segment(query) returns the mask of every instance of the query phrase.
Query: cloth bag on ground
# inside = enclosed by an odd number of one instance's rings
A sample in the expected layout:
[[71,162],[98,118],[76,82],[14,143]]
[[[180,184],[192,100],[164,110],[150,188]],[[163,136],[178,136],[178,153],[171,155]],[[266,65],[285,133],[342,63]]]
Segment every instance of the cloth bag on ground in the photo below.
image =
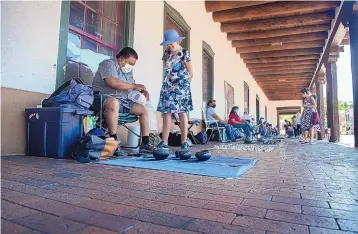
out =
[[120,143],[112,138],[103,139],[105,135],[101,129],[95,128],[90,131],[86,136],[81,139],[76,151],[75,156],[78,162],[84,163],[88,163],[92,160],[99,160],[106,159],[113,156],[114,152],[118,149]]

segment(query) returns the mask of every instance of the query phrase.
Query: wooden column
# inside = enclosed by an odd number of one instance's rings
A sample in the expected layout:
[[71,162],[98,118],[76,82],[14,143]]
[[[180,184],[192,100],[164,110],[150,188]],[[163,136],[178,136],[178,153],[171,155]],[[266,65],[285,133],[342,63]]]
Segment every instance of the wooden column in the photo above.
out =
[[330,142],[338,142],[339,140],[339,122],[338,101],[337,78],[337,74],[336,57],[332,57],[330,56],[327,63],[325,64],[326,70],[327,86],[326,84],[327,106],[327,116],[328,128],[330,128],[331,129],[331,133]]
[[349,22],[350,43],[351,59],[352,80],[353,90],[353,94],[354,114],[354,131],[355,143],[355,147],[358,147],[358,65],[357,67],[358,61],[358,12],[356,12],[351,15]]
[[318,132],[318,140],[322,140],[323,139],[323,135],[325,119],[324,105],[323,86],[325,83],[325,73],[321,72],[323,73],[319,73],[318,78],[316,81],[317,99],[317,109],[320,119],[321,126],[322,132]]

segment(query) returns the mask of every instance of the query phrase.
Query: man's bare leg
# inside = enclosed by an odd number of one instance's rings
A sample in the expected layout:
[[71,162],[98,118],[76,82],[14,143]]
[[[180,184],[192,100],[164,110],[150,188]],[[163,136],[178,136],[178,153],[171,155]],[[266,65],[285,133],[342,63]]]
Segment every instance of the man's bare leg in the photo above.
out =
[[134,104],[132,110],[131,108],[131,113],[138,116],[139,118],[140,125],[141,129],[142,136],[149,136],[149,121],[147,109],[146,110],[145,106],[138,104]]
[[155,147],[153,145],[149,144],[149,121],[147,109],[146,110],[145,106],[138,104],[134,104],[131,110],[131,113],[135,115],[139,116],[139,121],[141,129],[142,139],[142,143],[139,149],[139,152],[145,154],[152,154],[155,149]]
[[115,98],[111,97],[104,100],[104,114],[105,120],[107,124],[108,130],[110,135],[114,135],[117,134],[118,121],[119,113],[119,100]]

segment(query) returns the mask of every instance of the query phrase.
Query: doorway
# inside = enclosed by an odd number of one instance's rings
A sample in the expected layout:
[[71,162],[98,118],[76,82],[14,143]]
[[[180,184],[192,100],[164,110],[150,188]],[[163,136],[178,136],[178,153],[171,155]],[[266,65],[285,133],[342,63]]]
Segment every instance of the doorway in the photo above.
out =
[[260,100],[258,95],[256,95],[256,120],[257,122],[260,118]]

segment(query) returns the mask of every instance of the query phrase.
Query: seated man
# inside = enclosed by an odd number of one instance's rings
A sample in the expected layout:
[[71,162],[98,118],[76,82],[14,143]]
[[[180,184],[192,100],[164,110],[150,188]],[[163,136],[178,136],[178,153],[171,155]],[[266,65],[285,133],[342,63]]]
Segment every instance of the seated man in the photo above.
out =
[[230,141],[235,142],[237,137],[236,138],[235,131],[232,126],[225,121],[220,118],[215,112],[216,102],[216,100],[210,100],[207,105],[207,109],[206,114],[208,123],[210,127],[214,127],[218,126],[216,124],[217,120],[218,122],[219,127],[225,127],[226,131],[227,139],[232,140]]
[[155,150],[154,146],[149,144],[149,127],[148,114],[146,108],[142,105],[135,103],[128,99],[128,92],[135,90],[140,91],[149,101],[149,94],[144,85],[140,84],[135,84],[135,80],[133,78],[133,68],[136,63],[138,56],[135,50],[129,47],[125,47],[117,54],[115,59],[108,59],[101,62],[94,78],[93,87],[95,91],[100,91],[100,93],[108,95],[105,99],[103,104],[104,108],[104,116],[108,129],[110,137],[117,139],[117,130],[119,113],[130,113],[139,116],[139,120],[142,137],[142,143],[139,150],[140,153],[151,153]]
[[242,129],[244,132],[246,138],[251,138],[253,133],[254,127],[250,125],[247,121],[241,120],[241,118],[239,116],[239,108],[238,106],[234,106],[231,111],[229,117],[228,123],[237,129]]

